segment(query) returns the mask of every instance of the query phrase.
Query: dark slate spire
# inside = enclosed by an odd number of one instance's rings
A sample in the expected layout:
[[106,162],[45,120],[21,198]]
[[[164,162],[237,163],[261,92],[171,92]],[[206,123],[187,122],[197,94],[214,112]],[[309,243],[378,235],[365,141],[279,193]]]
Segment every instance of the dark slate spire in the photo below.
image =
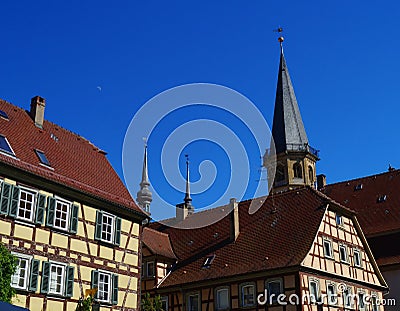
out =
[[296,98],[284,55],[282,45],[283,38],[281,44],[281,50],[280,61],[276,94],[274,114],[273,123],[272,134],[275,142],[276,154],[278,154],[292,149],[296,149],[301,146],[308,146],[308,141]]
[[144,152],[144,156],[142,173],[142,177],[140,185],[140,189],[138,193],[137,194],[137,201],[139,206],[144,210],[149,213],[150,213],[150,205],[152,201],[152,194],[149,188],[150,184],[148,178],[148,174],[147,153],[147,144],[145,144]]

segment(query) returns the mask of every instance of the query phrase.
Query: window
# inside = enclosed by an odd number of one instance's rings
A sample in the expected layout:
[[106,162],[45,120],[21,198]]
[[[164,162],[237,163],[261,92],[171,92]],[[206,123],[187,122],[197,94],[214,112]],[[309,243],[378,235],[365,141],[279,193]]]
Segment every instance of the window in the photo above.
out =
[[343,291],[343,303],[345,308],[351,308],[353,304],[352,299],[352,291],[351,287],[347,286]]
[[361,268],[362,266],[362,262],[361,251],[357,249],[354,249],[354,263],[355,267]]
[[35,150],[35,152],[39,159],[41,163],[47,166],[51,166],[49,161],[46,156],[44,152],[37,150]]
[[382,203],[386,201],[387,196],[385,195],[380,195],[377,199],[377,203]]
[[0,111],[0,117],[1,117],[8,120],[9,119],[7,113],[5,111],[1,110]]
[[365,302],[365,292],[361,291],[359,292],[358,293],[358,297],[357,301],[358,305],[358,309],[359,311],[363,311],[367,308],[364,307],[366,307]]
[[302,172],[302,167],[300,163],[295,163],[293,166],[294,178],[301,178],[303,177]]
[[310,298],[310,302],[314,304],[321,301],[319,286],[319,281],[314,279],[310,279],[309,284]]
[[73,233],[77,233],[78,219],[78,214],[79,206],[60,198],[48,197],[48,209],[46,221],[46,225],[60,230],[67,231]]
[[254,306],[255,304],[255,285],[253,284],[246,283],[241,285],[241,306],[243,307]]
[[165,296],[161,297],[162,310],[164,311],[168,311],[168,296]]
[[336,285],[333,283],[327,283],[327,301],[329,305],[337,305],[338,301],[337,294]]
[[340,258],[341,262],[348,263],[349,261],[348,262],[348,257],[347,246],[342,244],[340,244],[339,247]]
[[98,270],[92,270],[92,281],[91,288],[97,288],[96,299],[97,300],[104,303],[114,304],[118,304],[118,275],[106,271]]
[[363,184],[361,183],[359,184],[357,184],[354,188],[355,191],[358,191],[363,189]]
[[267,280],[267,288],[268,302],[270,303],[274,303],[276,302],[279,295],[282,294],[283,290],[282,285],[282,280],[280,279],[273,279],[271,280]]
[[378,305],[378,299],[376,294],[372,294],[371,299],[371,301],[372,311],[377,311],[379,310]]
[[215,257],[215,255],[210,255],[212,256],[207,256],[204,262],[202,267],[205,268],[209,268],[213,261]]
[[220,288],[216,290],[216,310],[229,310],[230,306],[229,299],[229,289],[226,287],[222,288]]
[[155,264],[152,260],[152,262],[147,262],[147,275],[148,277],[152,277],[155,276]]
[[0,135],[0,151],[4,152],[5,153],[10,155],[15,156],[15,154],[10,145],[6,137],[2,135]]
[[55,214],[54,221],[54,227],[60,229],[67,230],[68,226],[69,214],[70,206],[71,204],[64,201],[58,200],[56,200]]
[[313,169],[310,165],[308,168],[309,180],[309,181],[311,185],[314,181],[314,176]]
[[190,311],[199,311],[200,309],[200,298],[199,293],[190,293],[192,294],[188,294],[187,299],[187,310]]
[[101,211],[97,211],[96,222],[95,239],[105,242],[117,245],[121,244],[120,243],[121,227],[121,218],[115,216],[105,212]]
[[17,257],[17,267],[15,272],[11,279],[11,286],[19,290],[23,290],[36,291],[38,282],[39,270],[39,260],[33,259],[32,256],[24,255],[25,254],[11,253]]
[[342,215],[338,214],[337,213],[335,217],[336,221],[336,224],[339,226],[343,226],[343,220]]
[[24,220],[31,221],[33,221],[34,210],[36,195],[36,193],[32,191],[26,190],[21,188],[20,191],[20,195],[18,207],[17,218]]
[[333,259],[331,258],[333,258],[332,243],[330,240],[326,239],[323,240],[324,247],[324,251],[325,257]]
[[64,264],[55,262],[43,262],[42,271],[42,276],[41,293],[47,294],[68,297],[73,297],[74,277],[74,267],[68,266]]

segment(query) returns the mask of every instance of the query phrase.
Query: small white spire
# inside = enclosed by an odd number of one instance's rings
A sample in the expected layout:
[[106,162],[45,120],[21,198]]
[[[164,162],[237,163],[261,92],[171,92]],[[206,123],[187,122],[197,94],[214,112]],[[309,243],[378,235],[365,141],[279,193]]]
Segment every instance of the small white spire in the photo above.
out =
[[152,194],[149,188],[150,186],[149,180],[148,177],[148,171],[147,150],[147,139],[144,139],[145,142],[144,147],[144,156],[142,174],[142,178],[140,184],[140,189],[137,194],[137,200],[138,204],[142,209],[148,213],[150,213],[150,205],[152,201]]
[[189,167],[189,156],[187,155],[185,155],[186,159],[186,192],[185,196],[184,201],[186,204],[190,204],[192,200],[191,196],[190,195],[190,184]]

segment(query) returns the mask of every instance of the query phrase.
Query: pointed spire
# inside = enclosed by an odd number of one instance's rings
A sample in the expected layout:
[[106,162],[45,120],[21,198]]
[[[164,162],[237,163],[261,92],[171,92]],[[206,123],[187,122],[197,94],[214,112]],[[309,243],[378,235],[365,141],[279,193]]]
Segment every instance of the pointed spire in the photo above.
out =
[[152,201],[152,194],[149,188],[150,184],[148,178],[148,171],[147,150],[147,142],[145,142],[144,151],[144,156],[142,172],[142,179],[140,185],[140,189],[137,194],[137,201],[139,206],[145,211],[149,213],[150,213],[150,204]]
[[280,43],[280,61],[276,94],[274,115],[272,133],[274,139],[276,151],[277,154],[287,151],[287,148],[292,148],[298,146],[308,146],[308,140],[303,123],[297,101],[283,52],[283,36],[278,39]]
[[186,159],[186,191],[185,195],[184,202],[189,205],[191,204],[192,199],[190,195],[190,186],[189,169],[189,156],[187,155],[185,155]]

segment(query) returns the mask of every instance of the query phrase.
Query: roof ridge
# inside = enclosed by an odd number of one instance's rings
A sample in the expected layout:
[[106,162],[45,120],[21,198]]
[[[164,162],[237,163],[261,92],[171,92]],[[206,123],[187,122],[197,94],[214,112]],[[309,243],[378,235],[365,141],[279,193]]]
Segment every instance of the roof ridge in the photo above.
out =
[[361,180],[369,178],[377,177],[378,176],[382,176],[387,174],[396,173],[400,173],[400,169],[396,169],[392,171],[381,172],[383,173],[374,174],[362,177],[355,178],[346,180],[333,183],[328,184],[324,187],[334,186],[332,185],[338,185],[344,183],[353,182],[359,180]]

